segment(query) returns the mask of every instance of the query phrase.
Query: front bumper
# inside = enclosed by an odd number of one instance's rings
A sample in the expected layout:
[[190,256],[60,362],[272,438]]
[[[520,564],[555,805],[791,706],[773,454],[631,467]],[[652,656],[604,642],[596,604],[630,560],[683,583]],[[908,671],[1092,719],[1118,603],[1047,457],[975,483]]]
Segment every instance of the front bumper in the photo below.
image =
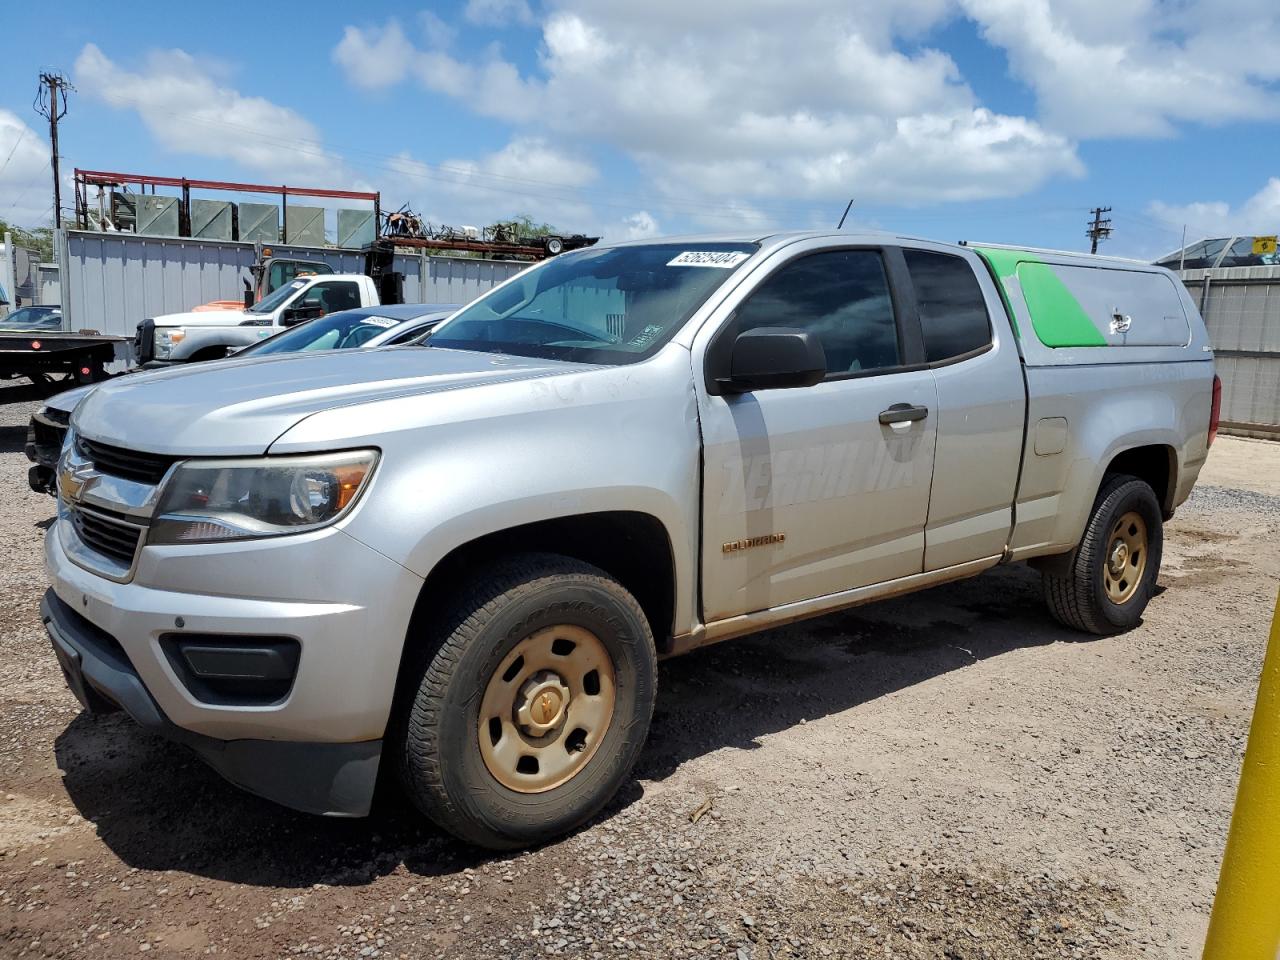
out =
[[[52,585],[41,612],[72,689],[89,708],[118,705],[140,724],[190,746],[229,780],[251,791],[298,809],[337,815],[363,815],[368,809],[407,626],[423,580],[335,528],[268,540],[141,549],[132,582],[115,582],[80,566],[69,558],[62,540],[77,538],[69,522],[60,519],[46,535],[46,563]],[[186,635],[218,638],[277,637],[296,641],[301,650],[291,688],[279,703],[215,703],[194,693],[165,652],[166,641]]]
[[346,743],[317,743],[243,739],[221,740],[192,732],[174,724],[163,713],[114,639],[94,627],[49,590],[41,602],[41,616],[69,688],[89,713],[103,713],[121,709],[142,727],[190,748],[228,781],[253,793],[304,812],[334,816],[357,817],[369,814],[381,755],[381,740]]

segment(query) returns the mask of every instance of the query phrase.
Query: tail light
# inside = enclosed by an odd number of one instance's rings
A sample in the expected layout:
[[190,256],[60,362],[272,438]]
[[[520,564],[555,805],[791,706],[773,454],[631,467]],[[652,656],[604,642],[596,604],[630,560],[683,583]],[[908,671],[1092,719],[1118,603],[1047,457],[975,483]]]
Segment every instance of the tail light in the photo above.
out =
[[1219,428],[1221,406],[1222,386],[1220,377],[1216,373],[1213,379],[1211,409],[1207,440],[1207,445],[1211,446],[1215,439]]

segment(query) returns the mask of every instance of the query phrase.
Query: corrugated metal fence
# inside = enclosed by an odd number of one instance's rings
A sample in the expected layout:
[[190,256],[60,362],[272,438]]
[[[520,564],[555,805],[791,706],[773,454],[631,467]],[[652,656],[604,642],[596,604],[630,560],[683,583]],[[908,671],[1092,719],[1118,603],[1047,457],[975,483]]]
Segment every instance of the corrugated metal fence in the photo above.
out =
[[[101,333],[132,337],[138,323],[146,318],[186,311],[213,300],[240,300],[256,255],[253,243],[76,231],[65,231],[61,239],[61,282],[64,316],[70,330],[94,329]],[[404,300],[411,303],[464,303],[529,265],[521,262],[431,256],[424,253],[396,255],[395,268],[404,274]],[[274,255],[327,262],[338,272],[363,273],[366,258],[360,251],[272,244]]]
[[1215,355],[1215,366],[1223,384],[1222,422],[1224,432],[1280,438],[1280,266],[1255,266],[1183,271],[1183,279],[1204,318]]

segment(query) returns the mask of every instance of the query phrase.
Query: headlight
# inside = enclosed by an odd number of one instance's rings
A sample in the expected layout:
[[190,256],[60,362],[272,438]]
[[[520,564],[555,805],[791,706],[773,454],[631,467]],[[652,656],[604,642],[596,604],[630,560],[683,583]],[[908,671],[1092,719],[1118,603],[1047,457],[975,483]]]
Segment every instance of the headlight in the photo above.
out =
[[296,533],[321,527],[337,520],[355,504],[377,461],[377,450],[362,450],[332,454],[270,457],[250,460],[194,460],[179,464],[164,486],[147,542],[157,544],[228,541]]
[[166,359],[170,357],[173,347],[184,340],[186,336],[185,328],[156,328],[154,335],[154,356],[158,359]]

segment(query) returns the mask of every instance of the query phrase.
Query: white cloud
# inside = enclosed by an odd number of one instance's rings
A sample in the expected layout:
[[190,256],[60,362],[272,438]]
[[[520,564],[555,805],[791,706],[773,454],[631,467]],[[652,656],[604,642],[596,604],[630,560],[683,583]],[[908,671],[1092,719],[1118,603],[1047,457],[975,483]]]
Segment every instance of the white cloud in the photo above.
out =
[[447,47],[453,42],[457,34],[457,29],[449,24],[431,10],[422,10],[418,15],[420,25],[429,45],[433,47]]
[[647,211],[642,210],[623,218],[621,231],[619,232],[622,239],[631,240],[645,239],[660,235],[661,229],[656,219]]
[[986,40],[1007,50],[1013,72],[1036,91],[1046,122],[1061,132],[1080,138],[1172,135],[1180,121],[1214,124],[1243,119],[1272,118],[1280,114],[1280,99],[1271,83],[1280,77],[1280,14],[1274,5],[1257,2],[1234,3],[1230,15],[1225,15],[1220,0],[1188,0],[1174,5],[1151,0],[959,0],[966,12],[978,22]]
[[500,149],[476,159],[463,158],[451,159],[435,164],[420,161],[404,151],[393,159],[389,175],[383,178],[382,190],[388,195],[407,198],[417,214],[434,223],[484,225],[522,212],[537,213],[536,219],[545,219],[563,229],[586,230],[597,221],[589,202],[579,199],[578,190],[589,186],[599,178],[599,172],[590,162],[559,150],[537,137],[517,137]]
[[198,60],[180,49],[149,53],[141,70],[131,72],[114,63],[95,44],[87,44],[75,62],[74,76],[82,95],[99,99],[115,108],[135,110],[154,138],[167,149],[201,156],[228,158],[272,180],[301,186],[349,182],[352,178],[338,157],[320,146],[320,134],[311,122],[293,110],[260,97],[244,95],[224,82],[224,68]]
[[474,25],[503,27],[515,24],[522,25],[531,25],[534,21],[534,16],[527,0],[467,0],[463,16]]
[[383,27],[363,30],[352,26],[345,27],[342,38],[332,53],[333,61],[341,67],[351,82],[364,89],[376,89],[394,85],[402,79],[416,55],[415,49],[405,36],[398,22],[393,19]]
[[[10,111],[0,108],[0,219],[22,226],[44,226],[52,221],[52,184],[49,149],[43,137]],[[70,195],[64,186],[63,196],[65,204],[70,207]]]
[[1273,177],[1257,192],[1235,208],[1225,201],[1201,201],[1182,205],[1154,202],[1147,207],[1147,214],[1167,223],[1175,229],[1182,224],[1187,225],[1189,241],[1206,237],[1226,237],[1236,235],[1274,235],[1280,232],[1280,178]]
[[853,194],[870,203],[911,203],[1019,195],[1051,178],[1083,171],[1072,142],[1025,117],[1000,115],[983,107],[947,53],[914,43],[906,53],[900,43],[955,13],[948,0],[908,0],[892,4],[838,0],[794,0],[782,17],[776,4],[760,0],[689,3],[685,0],[654,0],[642,5],[599,4],[583,0],[558,0],[543,20],[539,68],[524,74],[494,46],[471,60],[428,46],[402,71],[430,90],[456,98],[482,115],[502,119],[563,144],[602,143],[630,155],[672,206],[696,207],[723,222],[745,217],[758,226],[777,217],[779,202],[825,202]]

